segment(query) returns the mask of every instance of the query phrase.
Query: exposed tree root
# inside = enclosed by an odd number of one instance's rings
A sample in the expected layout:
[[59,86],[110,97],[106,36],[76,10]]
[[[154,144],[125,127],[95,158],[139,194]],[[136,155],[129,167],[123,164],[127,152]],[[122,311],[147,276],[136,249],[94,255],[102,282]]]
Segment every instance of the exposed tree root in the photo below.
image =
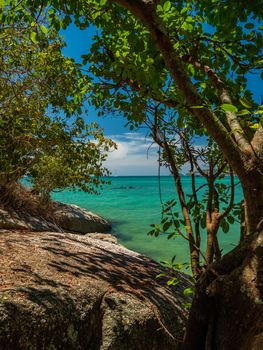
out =
[[191,310],[185,338],[181,348],[183,350],[225,350],[229,349],[236,350],[258,350],[263,348],[263,233],[261,232],[250,236],[239,246],[223,257],[221,262],[212,264],[208,268],[197,283],[195,296]]

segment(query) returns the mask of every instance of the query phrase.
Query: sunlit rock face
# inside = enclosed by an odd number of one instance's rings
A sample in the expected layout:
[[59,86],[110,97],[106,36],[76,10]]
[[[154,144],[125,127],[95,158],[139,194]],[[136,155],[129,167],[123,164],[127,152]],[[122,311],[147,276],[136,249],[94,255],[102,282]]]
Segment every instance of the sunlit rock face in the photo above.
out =
[[109,222],[105,219],[98,215],[81,208],[75,205],[71,205],[59,203],[55,203],[55,207],[54,214],[55,220],[62,229],[66,231],[74,232],[83,234],[91,232],[105,232],[110,230],[111,226]]
[[155,278],[163,269],[157,263],[116,243],[103,239],[103,235],[84,236],[53,232],[23,233],[16,231],[1,231],[0,236],[0,287],[0,350],[43,349],[136,350],[177,349],[178,341],[182,338],[187,312],[184,308],[185,298],[182,291],[191,285],[185,275],[180,275],[182,281],[174,287],[167,286],[166,282]]

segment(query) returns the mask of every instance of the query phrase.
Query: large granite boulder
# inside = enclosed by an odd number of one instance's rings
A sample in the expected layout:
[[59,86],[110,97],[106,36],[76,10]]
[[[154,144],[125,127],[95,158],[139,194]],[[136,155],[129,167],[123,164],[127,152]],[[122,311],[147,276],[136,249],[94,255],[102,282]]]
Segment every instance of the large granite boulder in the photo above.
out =
[[55,201],[53,212],[49,219],[43,217],[39,215],[28,214],[27,212],[19,211],[12,209],[8,209],[0,208],[0,229],[23,230],[36,231],[73,232],[82,234],[94,232],[105,232],[111,229],[110,223],[105,219],[98,215],[81,208],[75,205],[63,204]]
[[160,265],[145,257],[114,243],[93,237],[51,232],[29,233],[2,231],[0,237],[0,350],[69,349],[102,350],[175,350],[182,337],[187,314],[184,304],[183,290],[191,285],[185,275],[180,275],[181,282],[173,287],[168,287],[165,282],[155,278],[162,270]]
[[56,222],[63,230],[67,231],[80,233],[84,234],[90,232],[104,232],[110,230],[111,226],[109,222],[105,219],[100,216],[74,205],[65,204],[57,202],[54,205],[54,217]]
[[12,209],[8,209],[0,208],[0,229],[13,230],[19,230],[42,231],[49,231],[62,232],[61,228],[53,221],[45,219],[44,217],[31,215],[25,212],[20,212],[16,210]]

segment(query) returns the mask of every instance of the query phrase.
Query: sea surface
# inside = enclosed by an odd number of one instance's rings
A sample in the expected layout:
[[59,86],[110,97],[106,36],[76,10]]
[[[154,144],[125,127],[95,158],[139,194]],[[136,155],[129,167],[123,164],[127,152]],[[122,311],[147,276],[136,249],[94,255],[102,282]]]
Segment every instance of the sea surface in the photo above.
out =
[[[157,261],[170,260],[175,254],[177,262],[188,262],[189,258],[188,243],[184,238],[178,237],[168,240],[167,235],[163,234],[158,237],[153,237],[146,234],[151,230],[150,224],[159,223],[161,219],[161,203],[160,198],[163,202],[173,199],[177,199],[173,178],[168,176],[157,177],[151,176],[147,177],[143,176],[131,177],[112,177],[107,179],[111,181],[110,185],[105,185],[100,195],[94,195],[78,191],[71,191],[67,190],[53,194],[53,199],[66,203],[75,204],[81,207],[94,212],[108,219],[112,224],[112,232],[118,239],[120,243],[130,249],[144,254],[152,258]],[[238,241],[239,237],[239,224],[233,224],[227,235],[220,230],[218,236],[224,253],[232,249]],[[186,193],[190,193],[191,189],[191,179],[187,176],[182,176],[182,183]],[[240,201],[242,197],[240,186],[237,186],[236,193],[236,202]],[[197,177],[197,186],[203,184],[205,180],[201,177]],[[205,244],[205,231],[203,234],[203,247]],[[224,178],[225,183],[229,184],[229,178]],[[180,212],[178,203],[176,209]]]

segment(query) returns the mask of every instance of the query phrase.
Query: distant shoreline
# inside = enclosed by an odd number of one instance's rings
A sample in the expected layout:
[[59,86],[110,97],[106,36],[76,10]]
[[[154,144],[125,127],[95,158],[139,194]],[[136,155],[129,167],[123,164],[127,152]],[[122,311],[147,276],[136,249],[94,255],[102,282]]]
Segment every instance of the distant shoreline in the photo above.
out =
[[[102,178],[119,178],[130,177],[128,178],[134,177],[138,177],[143,178],[143,177],[147,178],[151,177],[152,178],[157,177],[158,179],[159,175],[110,175],[112,176],[107,176]],[[173,176],[171,175],[160,175],[160,178],[173,178]],[[181,174],[180,173],[180,177],[191,177],[191,175]],[[197,178],[204,178],[204,177],[200,175],[196,175]],[[225,177],[229,177],[231,175],[225,175]],[[237,177],[235,174],[234,177]]]

